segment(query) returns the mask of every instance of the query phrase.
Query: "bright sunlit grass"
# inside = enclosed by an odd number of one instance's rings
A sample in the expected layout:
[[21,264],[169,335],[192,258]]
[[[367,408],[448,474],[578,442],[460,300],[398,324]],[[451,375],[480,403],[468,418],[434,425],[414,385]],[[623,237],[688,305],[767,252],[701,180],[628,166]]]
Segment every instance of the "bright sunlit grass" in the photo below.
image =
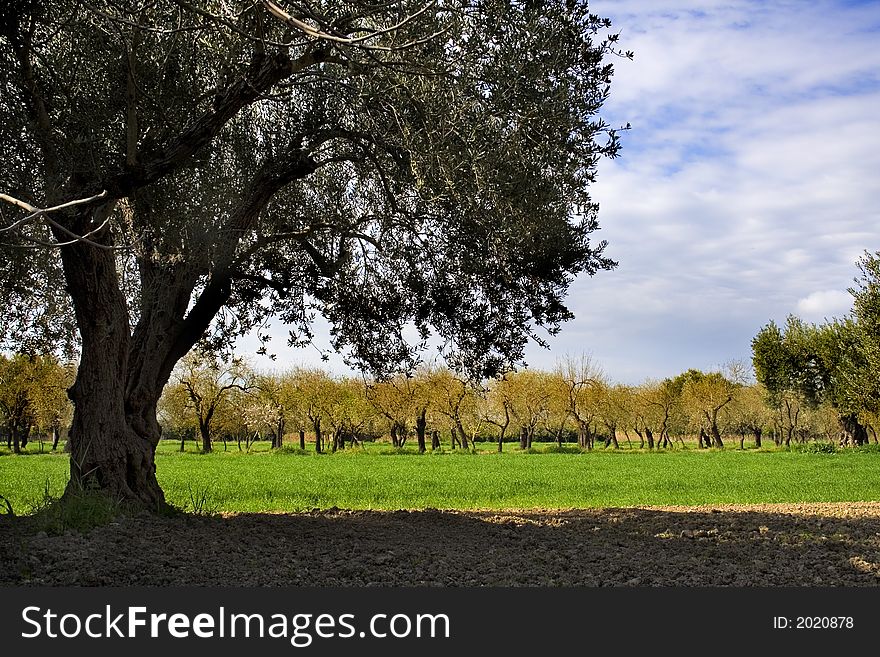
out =
[[[608,506],[880,500],[880,455],[871,451],[840,451],[829,455],[766,450],[681,450],[650,453],[633,450],[526,454],[506,444],[504,454],[449,452],[416,454],[409,450],[399,453],[385,445],[321,455],[290,450],[271,454],[264,443],[257,444],[249,453],[239,452],[235,444],[208,455],[177,451],[179,444],[162,443],[157,459],[158,477],[169,501],[179,507],[209,511],[298,511],[316,508],[387,509],[412,508],[470,509],[485,508],[568,508]],[[17,513],[23,513],[43,498],[47,484],[50,494],[61,494],[68,475],[68,460],[64,454],[32,454],[16,456],[5,453],[0,457],[0,494],[9,499]],[[480,448],[495,449],[487,443]]]

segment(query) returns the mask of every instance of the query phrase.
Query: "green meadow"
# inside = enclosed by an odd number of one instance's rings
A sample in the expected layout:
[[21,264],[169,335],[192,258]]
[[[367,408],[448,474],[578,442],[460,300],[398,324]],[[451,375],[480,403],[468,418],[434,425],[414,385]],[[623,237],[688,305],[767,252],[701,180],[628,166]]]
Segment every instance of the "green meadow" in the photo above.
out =
[[[880,500],[880,455],[874,447],[823,453],[772,450],[711,450],[683,449],[649,452],[632,449],[581,452],[541,447],[529,454],[507,445],[501,455],[489,443],[476,453],[447,451],[423,454],[377,445],[322,455],[290,449],[270,453],[266,443],[259,443],[249,452],[239,451],[234,444],[225,452],[221,442],[214,453],[179,452],[179,443],[164,442],[157,456],[158,478],[171,504],[195,512],[290,512],[333,507],[356,509],[421,509],[587,508],[613,506]],[[62,453],[39,453],[35,450],[22,456],[0,451],[0,494],[9,500],[16,513],[27,513],[49,496],[61,495],[68,476],[68,458]]]

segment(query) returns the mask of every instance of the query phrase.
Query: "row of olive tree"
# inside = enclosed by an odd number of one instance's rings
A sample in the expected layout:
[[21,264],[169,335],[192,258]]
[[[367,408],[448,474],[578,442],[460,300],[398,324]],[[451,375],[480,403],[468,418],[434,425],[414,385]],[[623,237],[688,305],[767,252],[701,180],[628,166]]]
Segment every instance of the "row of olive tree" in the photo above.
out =
[[274,447],[282,447],[288,435],[305,450],[307,440],[314,443],[316,451],[344,449],[348,445],[382,436],[389,437],[393,447],[402,447],[413,437],[420,452],[437,448],[447,440],[451,448],[473,449],[476,441],[496,440],[500,452],[505,442],[519,440],[520,449],[530,449],[534,440],[565,442],[577,440],[578,447],[589,450],[597,444],[617,448],[621,442],[648,449],[682,446],[695,435],[698,447],[724,447],[725,436],[734,436],[742,449],[747,438],[758,447],[769,433],[778,445],[834,435],[833,411],[829,405],[810,406],[790,396],[782,406],[767,402],[773,398],[761,384],[747,384],[746,367],[735,363],[721,371],[706,373],[692,369],[674,377],[633,386],[612,383],[589,357],[564,359],[553,371],[523,369],[475,386],[446,368],[422,368],[409,377],[402,375],[378,381],[355,377],[335,377],[317,369],[294,369],[281,373],[257,373],[239,360],[227,364],[195,353],[182,361],[161,400],[159,417],[166,435],[181,439],[181,450],[187,437],[200,438],[202,451],[212,451],[214,439],[231,440],[248,450],[255,438],[270,438]]

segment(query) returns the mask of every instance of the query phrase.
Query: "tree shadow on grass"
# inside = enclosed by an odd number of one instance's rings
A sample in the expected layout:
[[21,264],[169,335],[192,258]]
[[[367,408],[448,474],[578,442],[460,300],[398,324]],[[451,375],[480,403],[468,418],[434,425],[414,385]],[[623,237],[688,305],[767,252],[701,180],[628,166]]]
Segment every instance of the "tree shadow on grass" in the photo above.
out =
[[0,547],[6,555],[14,548],[21,556],[0,563],[0,584],[73,585],[366,586],[866,586],[880,585],[880,513],[875,508],[862,516],[803,515],[769,511],[663,511],[652,509],[450,512],[436,510],[383,512],[333,510],[300,514],[244,514],[232,516],[197,516],[120,518],[85,535],[73,532],[54,537],[27,529],[26,519],[0,521]]

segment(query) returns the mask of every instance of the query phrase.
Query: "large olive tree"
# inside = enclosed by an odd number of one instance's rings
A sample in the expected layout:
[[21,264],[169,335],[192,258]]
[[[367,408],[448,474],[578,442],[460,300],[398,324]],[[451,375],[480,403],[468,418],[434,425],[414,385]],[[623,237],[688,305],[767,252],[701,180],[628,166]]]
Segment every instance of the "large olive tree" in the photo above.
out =
[[176,362],[200,340],[214,349],[274,317],[291,326],[291,343],[309,341],[311,319],[319,312],[332,326],[333,345],[353,362],[380,373],[414,364],[417,351],[402,338],[406,326],[439,336],[451,365],[483,376],[517,361],[536,326],[555,329],[571,315],[562,300],[573,276],[614,266],[589,236],[597,227],[597,208],[587,193],[600,157],[617,155],[619,140],[598,114],[609,90],[617,38],[583,0],[532,2],[464,0],[389,3],[177,0],[42,3],[28,0],[0,5],[0,137],[5,151],[0,176],[0,303],[5,311],[0,336],[7,345],[76,344],[81,363],[70,396],[74,404],[70,490],[89,486],[154,509],[165,502],[155,476],[156,404]]

